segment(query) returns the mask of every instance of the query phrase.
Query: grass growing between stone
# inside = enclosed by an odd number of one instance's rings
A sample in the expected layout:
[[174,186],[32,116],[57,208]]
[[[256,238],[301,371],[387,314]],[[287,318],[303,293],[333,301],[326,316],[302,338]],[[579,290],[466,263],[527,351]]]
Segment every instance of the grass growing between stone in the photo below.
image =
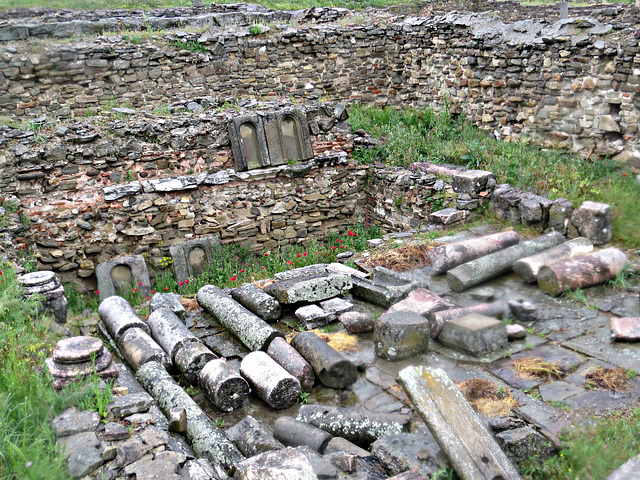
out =
[[355,106],[349,110],[353,130],[362,129],[381,141],[379,146],[372,150],[362,150],[354,152],[354,158],[363,163],[380,162],[404,167],[413,162],[449,163],[475,169],[482,169],[494,172],[499,183],[504,183],[554,199],[565,197],[578,206],[587,200],[611,204],[613,216],[613,238],[627,248],[640,248],[640,210],[636,205],[636,200],[640,195],[640,185],[631,173],[611,159],[599,159],[588,161],[578,156],[555,150],[550,150],[522,141],[502,141],[480,130],[462,118],[454,118],[446,107],[439,112],[428,109],[396,109],[364,106]]
[[79,383],[59,394],[54,391],[44,363],[57,339],[48,329],[51,320],[39,314],[40,300],[35,297],[24,299],[13,268],[6,264],[0,264],[0,478],[9,480],[40,479],[45,478],[52,480],[69,478],[62,455],[55,450],[55,436],[50,424],[52,419],[66,407],[81,404],[95,410],[96,404],[92,398],[93,392],[84,390]]
[[564,447],[557,455],[545,458],[540,455],[536,455],[524,462],[522,466],[522,472],[525,479],[541,480],[545,479],[590,480],[599,480],[605,478],[616,469],[640,452],[640,408],[629,412],[622,411],[609,414],[592,420],[585,426],[577,426],[569,432],[561,436]]

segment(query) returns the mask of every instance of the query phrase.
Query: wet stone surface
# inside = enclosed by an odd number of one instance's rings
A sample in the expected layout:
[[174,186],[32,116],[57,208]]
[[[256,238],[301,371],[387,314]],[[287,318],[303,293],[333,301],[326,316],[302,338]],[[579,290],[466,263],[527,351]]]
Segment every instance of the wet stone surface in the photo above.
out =
[[[330,303],[347,302],[353,306],[348,313],[333,312],[334,318],[318,334],[355,367],[355,382],[331,389],[316,379],[292,405],[276,412],[252,390],[243,406],[230,412],[223,412],[210,401],[196,383],[190,388],[191,397],[223,434],[230,429],[229,437],[249,460],[244,461],[234,478],[250,478],[254,472],[278,472],[289,458],[295,474],[316,478],[377,479],[418,469],[412,475],[424,474],[446,462],[437,443],[414,409],[405,392],[395,379],[405,367],[422,365],[443,370],[456,383],[474,379],[488,380],[498,389],[511,392],[518,405],[509,413],[491,417],[478,413],[480,423],[499,438],[498,442],[513,462],[536,453],[542,439],[558,447],[560,431],[571,423],[568,419],[622,407],[637,406],[640,395],[640,381],[633,378],[625,389],[614,392],[587,385],[587,374],[597,367],[609,368],[624,367],[640,371],[640,344],[632,342],[614,342],[611,337],[611,317],[640,316],[638,294],[600,287],[585,290],[585,299],[577,300],[568,295],[552,297],[541,292],[536,285],[524,283],[515,273],[508,273],[463,292],[452,292],[444,275],[435,275],[429,266],[397,277],[383,272],[379,273],[378,285],[385,284],[386,292],[397,283],[424,287],[430,294],[409,295],[410,310],[417,315],[438,309],[467,307],[490,301],[502,301],[509,305],[511,316],[507,321],[519,326],[521,338],[511,339],[490,352],[477,354],[430,339],[430,349],[398,361],[388,361],[375,354],[374,332],[369,330],[389,308],[377,306],[353,291]],[[276,420],[286,417],[303,421],[305,408],[312,407],[343,407],[372,419],[379,415],[405,415],[411,418],[406,431],[360,441],[360,447],[348,443],[339,431],[328,432],[334,436],[323,455],[303,447],[284,449],[272,438]],[[109,427],[89,427],[105,445],[126,442],[132,452],[116,458],[136,459],[117,468],[137,476],[164,467],[169,479],[195,470],[195,457],[186,446],[170,456],[171,435],[163,453],[146,449],[150,444],[136,440],[142,427],[169,428],[152,404],[147,411],[136,411],[121,420],[114,410]],[[251,351],[212,315],[202,309],[188,312],[185,326],[217,356],[225,358],[231,368],[239,373],[241,362]],[[559,376],[533,377],[520,374],[515,367],[517,360],[534,358],[558,366]],[[302,327],[294,312],[305,302],[282,308],[282,315],[269,325],[290,338]],[[457,234],[450,241],[492,232],[489,228]],[[131,437],[124,439],[124,431],[117,426],[136,419]],[[228,478],[213,465],[208,476],[186,478]],[[311,268],[303,279],[308,282],[318,271]],[[140,393],[132,383],[131,393]],[[128,376],[124,376],[119,381],[126,384]],[[421,306],[420,298],[430,304]],[[348,439],[358,442],[358,436]],[[157,462],[153,467],[146,461]]]

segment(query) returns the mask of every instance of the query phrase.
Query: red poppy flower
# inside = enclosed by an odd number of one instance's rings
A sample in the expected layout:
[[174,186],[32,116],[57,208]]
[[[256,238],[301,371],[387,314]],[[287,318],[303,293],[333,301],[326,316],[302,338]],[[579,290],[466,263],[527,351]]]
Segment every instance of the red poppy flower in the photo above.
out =
[[142,282],[138,282],[138,285],[141,286],[142,286]]
[[185,284],[188,284],[189,282],[188,278],[186,281],[185,279]]
[[179,281],[179,285],[182,286],[183,285],[183,281]]
[[233,282],[237,281],[236,280],[236,276],[234,276],[229,279]]
[[100,291],[98,290],[97,289],[95,293],[97,294],[100,294]]

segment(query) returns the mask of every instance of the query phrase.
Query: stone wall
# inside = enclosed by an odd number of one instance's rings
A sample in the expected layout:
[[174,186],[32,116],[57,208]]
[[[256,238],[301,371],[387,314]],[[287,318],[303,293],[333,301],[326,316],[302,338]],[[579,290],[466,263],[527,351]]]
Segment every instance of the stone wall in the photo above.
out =
[[[615,16],[621,9],[603,9],[596,18],[572,18],[553,23],[531,20],[506,25],[486,14],[454,13],[432,18],[385,16],[382,22],[342,26],[335,23],[270,25],[265,34],[251,35],[249,26],[232,28],[211,25],[204,33],[163,34],[150,39],[117,34],[77,44],[38,43],[37,47],[15,41],[4,48],[0,60],[0,114],[33,118],[43,115],[69,117],[112,106],[130,106],[138,109],[193,102],[203,108],[226,96],[261,98],[293,97],[303,100],[323,99],[389,105],[418,105],[441,106],[445,100],[475,123],[503,137],[526,136],[540,142],[573,149],[584,154],[620,154],[620,160],[640,160],[637,132],[640,83],[640,40],[634,37],[637,9],[623,10],[625,22]],[[176,41],[203,49],[200,53],[176,47]]]

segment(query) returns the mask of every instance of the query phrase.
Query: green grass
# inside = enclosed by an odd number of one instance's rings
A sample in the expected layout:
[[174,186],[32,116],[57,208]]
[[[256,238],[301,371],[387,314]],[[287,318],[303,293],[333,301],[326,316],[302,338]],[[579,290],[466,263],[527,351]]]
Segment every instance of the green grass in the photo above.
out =
[[524,141],[512,142],[503,142],[485,133],[461,118],[455,119],[450,115],[446,106],[438,113],[428,109],[406,109],[400,110],[357,105],[350,109],[350,119],[353,130],[363,129],[373,136],[385,140],[374,150],[354,152],[354,158],[363,163],[381,162],[392,165],[405,166],[413,162],[452,163],[474,169],[482,169],[494,172],[499,183],[504,183],[554,199],[564,197],[578,206],[587,200],[611,204],[613,218],[613,239],[630,249],[640,247],[640,212],[635,203],[640,194],[640,185],[631,173],[609,158],[587,161],[578,156],[564,152],[546,150]]
[[65,408],[72,405],[82,405],[98,411],[100,404],[97,400],[106,398],[103,392],[101,397],[96,396],[95,390],[85,388],[80,384],[76,384],[59,394],[54,391],[43,359],[51,355],[51,350],[57,340],[48,330],[51,319],[40,314],[40,299],[33,296],[25,300],[21,288],[16,281],[17,277],[12,267],[3,262],[0,267],[0,479],[7,480],[41,479],[60,480],[69,478],[62,456],[55,450],[55,437],[50,421]]
[[615,412],[590,421],[589,425],[585,427],[577,427],[569,433],[561,435],[564,448],[556,455],[545,458],[540,455],[535,455],[523,463],[522,473],[525,479],[531,479],[600,480],[605,478],[629,459],[637,455],[640,451],[640,408],[629,412]]

